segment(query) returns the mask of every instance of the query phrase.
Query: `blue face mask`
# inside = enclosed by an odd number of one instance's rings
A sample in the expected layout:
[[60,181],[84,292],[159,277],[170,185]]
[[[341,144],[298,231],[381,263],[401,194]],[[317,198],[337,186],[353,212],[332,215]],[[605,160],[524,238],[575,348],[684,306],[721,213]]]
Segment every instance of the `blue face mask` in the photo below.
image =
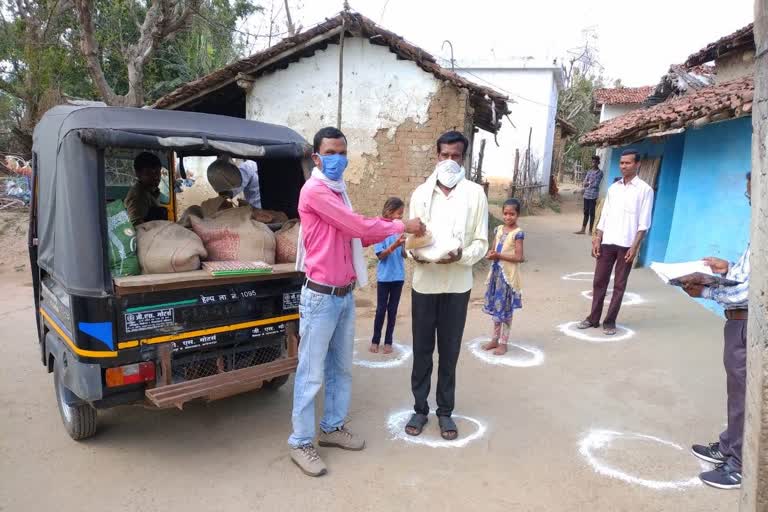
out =
[[322,162],[322,168],[321,170],[324,175],[331,180],[336,181],[341,180],[343,174],[348,164],[348,160],[346,156],[339,154],[332,155],[318,155]]

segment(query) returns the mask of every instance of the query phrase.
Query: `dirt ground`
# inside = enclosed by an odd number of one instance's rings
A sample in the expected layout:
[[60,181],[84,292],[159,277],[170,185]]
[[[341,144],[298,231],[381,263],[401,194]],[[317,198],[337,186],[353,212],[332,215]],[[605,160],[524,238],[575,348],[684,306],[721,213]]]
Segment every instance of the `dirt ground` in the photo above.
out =
[[[70,441],[60,423],[51,379],[39,362],[29,275],[2,261],[0,392],[0,511],[78,510],[147,511],[397,510],[568,511],[727,511],[736,509],[739,494],[690,484],[702,467],[688,452],[689,444],[713,441],[725,422],[725,378],[721,361],[722,320],[672,288],[662,285],[647,269],[635,270],[628,287],[646,302],[624,307],[618,320],[638,333],[625,341],[590,343],[563,335],[556,326],[585,317],[590,304],[580,293],[591,288],[590,282],[562,280],[563,274],[593,271],[588,238],[571,234],[580,222],[574,195],[563,194],[568,199],[560,216],[554,213],[521,219],[526,233],[523,310],[515,317],[512,340],[540,349],[545,357],[541,366],[521,367],[490,365],[464,349],[459,362],[456,414],[475,418],[486,431],[462,447],[445,448],[408,444],[387,430],[389,416],[412,406],[409,384],[410,360],[395,368],[355,367],[350,427],[367,438],[367,450],[358,453],[320,449],[331,471],[319,480],[303,476],[288,459],[285,441],[290,432],[292,382],[277,392],[257,392],[209,404],[191,404],[182,411],[154,411],[128,406],[101,413],[98,436],[82,444]],[[464,339],[488,334],[489,322],[481,312],[482,275],[478,275]],[[374,360],[365,350],[372,323],[371,292],[359,296],[358,358]],[[621,437],[608,444],[599,442],[591,452],[602,474],[580,453],[582,438],[595,429],[654,437]],[[396,337],[410,345],[410,301],[404,298]],[[477,433],[477,427],[460,419],[461,438]],[[424,437],[439,440],[433,416]]]

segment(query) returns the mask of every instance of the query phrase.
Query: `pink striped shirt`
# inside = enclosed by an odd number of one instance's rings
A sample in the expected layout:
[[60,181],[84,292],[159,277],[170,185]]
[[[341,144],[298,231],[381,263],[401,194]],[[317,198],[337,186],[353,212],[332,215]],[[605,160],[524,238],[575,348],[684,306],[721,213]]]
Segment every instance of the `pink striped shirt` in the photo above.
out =
[[360,238],[364,247],[384,240],[387,236],[404,233],[404,225],[401,221],[378,218],[367,218],[352,211],[344,201],[342,195],[333,191],[316,178],[310,178],[301,190],[298,209],[301,222],[304,246],[306,251],[304,262],[306,277],[315,282],[331,286],[346,286],[355,280],[356,276],[352,261],[351,239]]

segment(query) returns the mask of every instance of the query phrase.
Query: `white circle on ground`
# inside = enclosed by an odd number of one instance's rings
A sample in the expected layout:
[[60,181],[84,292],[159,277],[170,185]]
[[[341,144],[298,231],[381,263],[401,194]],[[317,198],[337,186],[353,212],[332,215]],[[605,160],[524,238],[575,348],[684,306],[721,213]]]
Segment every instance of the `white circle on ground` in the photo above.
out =
[[[562,276],[561,278],[562,280],[577,281],[589,281],[589,282],[593,281],[594,276],[594,272],[576,272],[574,273],[570,273]],[[614,276],[612,273],[610,280],[614,280]]]
[[[597,429],[589,432],[579,443],[579,452],[596,472],[602,475],[624,481],[631,484],[642,486],[657,490],[676,490],[701,485],[700,479],[696,476],[689,478],[669,481],[645,479],[622,470],[603,463],[595,452],[600,450],[609,449],[613,441],[618,439],[648,441],[672,448],[678,451],[684,451],[683,447],[672,442],[648,435],[636,433],[625,433]],[[700,463],[701,468],[705,470],[709,467],[705,464]]]
[[[506,354],[501,356],[494,355],[492,350],[487,351],[482,349],[482,344],[490,341],[490,337],[479,337],[471,340],[467,343],[469,350],[474,356],[483,361],[493,365],[499,365],[515,367],[533,367],[543,364],[545,357],[543,351],[533,346],[517,343],[507,342],[508,350]],[[521,355],[519,351],[523,351],[526,355]],[[514,348],[520,349],[516,352]]]
[[[403,410],[390,415],[387,422],[387,427],[393,440],[401,440],[411,444],[423,445],[434,448],[461,448],[484,436],[487,430],[487,426],[477,419],[455,414],[451,416],[456,421],[460,436],[454,440],[447,440],[440,438],[439,429],[431,432],[430,424],[439,421],[435,415],[429,415],[429,422],[420,436],[411,436],[405,432],[405,427],[413,414],[413,410]],[[464,435],[468,427],[474,428],[473,432]]]
[[[616,325],[617,334],[610,336],[602,334],[602,328],[592,328],[581,330],[576,327],[580,322],[578,321],[573,321],[562,324],[557,327],[560,332],[570,337],[593,343],[607,343],[623,341],[627,340],[635,336],[636,332],[622,325]],[[598,330],[601,334],[597,335],[588,334],[593,330]]]
[[[621,306],[628,306],[641,304],[646,302],[646,300],[636,293],[632,292],[625,292],[622,301]],[[582,297],[590,301],[594,300],[593,299],[593,290],[586,290],[581,292]],[[612,290],[608,290],[606,294],[606,300],[610,300],[612,294]]]
[[362,359],[357,349],[354,350],[353,357],[353,363],[358,366],[369,368],[391,368],[401,366],[412,356],[412,347],[393,341],[392,347],[394,351],[390,354],[382,354],[383,345],[381,346],[378,353],[372,353],[367,350],[370,345],[370,341],[360,338],[354,340],[356,344],[362,342],[366,344],[365,353],[372,357],[376,357],[381,360]]

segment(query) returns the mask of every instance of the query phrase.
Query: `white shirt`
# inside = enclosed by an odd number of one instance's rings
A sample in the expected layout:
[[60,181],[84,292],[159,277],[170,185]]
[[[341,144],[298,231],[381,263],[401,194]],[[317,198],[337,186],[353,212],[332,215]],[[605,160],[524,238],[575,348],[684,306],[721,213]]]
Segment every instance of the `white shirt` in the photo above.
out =
[[255,208],[262,208],[260,193],[260,187],[257,163],[251,160],[245,160],[239,167],[242,180],[241,186],[233,192],[236,197],[241,191],[244,195],[245,201]]
[[[461,260],[451,264],[416,263],[412,285],[415,292],[424,294],[464,293],[472,289],[473,282],[472,266],[485,256],[488,250],[488,204],[483,188],[477,184],[463,179],[462,185],[455,188],[446,196],[438,186],[433,187],[430,212],[424,212],[424,202],[415,199],[427,192],[423,187],[429,187],[433,182],[428,181],[417,188],[412,197],[410,204],[410,218],[431,219],[430,229],[436,232],[455,226],[460,217],[464,219],[465,225],[464,240]],[[456,197],[460,192],[465,197]]]
[[615,245],[628,248],[632,246],[639,231],[646,231],[650,229],[654,195],[653,189],[637,176],[625,185],[623,179],[615,183],[609,187],[597,229],[603,232],[602,244],[609,245]]

